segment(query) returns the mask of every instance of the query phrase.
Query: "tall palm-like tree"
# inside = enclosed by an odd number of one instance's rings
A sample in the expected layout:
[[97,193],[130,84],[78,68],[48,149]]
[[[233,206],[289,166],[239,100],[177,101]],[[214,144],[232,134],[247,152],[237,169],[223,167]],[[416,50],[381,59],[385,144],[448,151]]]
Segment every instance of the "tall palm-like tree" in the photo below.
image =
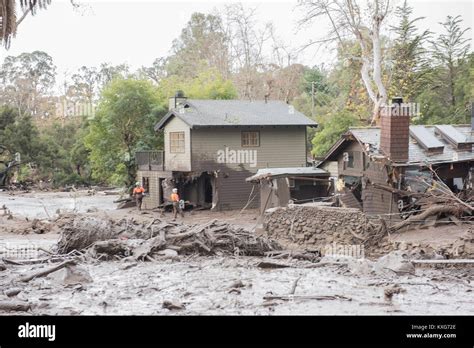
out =
[[[46,8],[51,2],[51,0],[20,0],[17,4],[16,0],[0,0],[0,44],[8,48],[10,45],[11,38],[15,36],[17,27],[30,12],[33,16],[37,10]],[[22,13],[21,16],[17,17],[18,9],[18,3]]]

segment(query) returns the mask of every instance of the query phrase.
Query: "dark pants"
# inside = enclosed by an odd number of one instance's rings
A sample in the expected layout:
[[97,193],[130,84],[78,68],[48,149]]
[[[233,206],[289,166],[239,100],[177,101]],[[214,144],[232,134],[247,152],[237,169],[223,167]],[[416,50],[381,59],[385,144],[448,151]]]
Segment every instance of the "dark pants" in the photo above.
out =
[[143,195],[136,195],[135,200],[136,198],[136,205],[138,210],[141,210],[143,198]]
[[176,219],[178,213],[178,211],[183,218],[184,216],[184,214],[182,210],[179,206],[179,202],[173,202],[173,207],[174,219]]

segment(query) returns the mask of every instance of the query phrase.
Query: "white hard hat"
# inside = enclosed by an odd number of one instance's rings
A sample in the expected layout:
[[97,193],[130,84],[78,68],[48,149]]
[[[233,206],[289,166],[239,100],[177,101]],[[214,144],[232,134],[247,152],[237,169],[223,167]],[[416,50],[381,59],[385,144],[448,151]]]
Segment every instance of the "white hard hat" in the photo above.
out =
[[177,188],[173,188],[172,190],[173,192],[177,192],[179,190]]
[[138,186],[140,185],[140,182],[136,182],[135,185]]

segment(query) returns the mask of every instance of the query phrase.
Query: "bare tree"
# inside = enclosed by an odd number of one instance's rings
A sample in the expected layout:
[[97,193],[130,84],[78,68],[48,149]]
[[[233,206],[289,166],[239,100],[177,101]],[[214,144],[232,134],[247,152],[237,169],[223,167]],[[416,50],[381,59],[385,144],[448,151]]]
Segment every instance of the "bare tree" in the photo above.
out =
[[48,95],[55,83],[56,73],[56,68],[51,57],[47,53],[40,51],[35,51],[31,53],[23,53],[17,56],[7,56],[0,68],[0,102],[17,106],[20,115],[26,112],[34,116],[39,116],[42,112],[41,104],[44,99]]
[[278,37],[272,29],[271,34],[272,52],[271,63],[267,65],[267,74],[266,83],[268,87],[268,97],[284,101],[289,104],[301,91],[301,80],[303,79],[304,71],[304,66],[296,63],[298,56],[298,51],[293,48]]
[[154,84],[159,84],[163,78],[165,78],[167,74],[166,67],[168,63],[168,59],[164,57],[160,57],[153,60],[152,66],[148,67],[142,66],[139,70],[139,75],[151,80]]
[[337,41],[344,46],[344,38],[351,37],[357,41],[361,50],[360,57],[350,57],[353,59],[357,59],[362,62],[361,71],[361,78],[370,98],[373,103],[372,124],[378,123],[380,115],[380,108],[387,100],[387,91],[382,78],[382,64],[383,60],[381,42],[381,30],[390,12],[390,0],[372,0],[368,2],[364,2],[365,6],[361,6],[357,0],[310,0],[306,1],[300,1],[299,5],[305,9],[305,14],[300,23],[300,25],[306,24],[318,19],[325,18],[329,20],[331,27],[327,38],[320,42]]
[[264,62],[264,45],[271,37],[272,28],[270,23],[265,23],[263,28],[258,28],[255,16],[256,8],[245,9],[241,3],[226,6],[225,23],[227,35],[230,39],[229,44],[230,45],[231,59],[234,63],[233,69],[236,73],[235,78],[239,93],[244,98],[251,99],[255,97],[256,78],[260,69],[261,72]]

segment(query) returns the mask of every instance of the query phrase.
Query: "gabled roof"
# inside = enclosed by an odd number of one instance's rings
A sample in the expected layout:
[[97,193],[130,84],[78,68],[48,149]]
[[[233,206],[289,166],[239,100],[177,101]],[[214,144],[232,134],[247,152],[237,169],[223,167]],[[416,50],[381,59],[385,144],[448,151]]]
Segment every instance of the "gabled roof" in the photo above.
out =
[[[400,165],[407,165],[428,164],[457,162],[470,161],[474,161],[474,152],[463,149],[458,149],[447,141],[436,132],[436,126],[418,126],[410,125],[409,152],[409,161]],[[369,144],[369,150],[367,154],[383,156],[383,154],[380,150],[380,127],[366,127],[362,128],[352,128],[339,139],[327,153],[324,159],[319,165],[334,157],[339,151],[345,143],[356,140],[364,145]],[[444,146],[441,152],[431,153],[423,148],[422,144],[418,143],[412,135],[412,130],[417,127],[422,127],[432,136],[436,137]],[[472,139],[470,126],[462,125],[453,125],[453,128],[466,137],[467,140]]]
[[304,126],[317,127],[317,123],[296,110],[292,106],[280,101],[267,101],[223,100],[189,100],[180,108],[171,110],[164,116],[162,120],[155,125],[155,130],[159,130],[163,128],[172,117],[178,117],[192,128],[203,127],[248,126]]

